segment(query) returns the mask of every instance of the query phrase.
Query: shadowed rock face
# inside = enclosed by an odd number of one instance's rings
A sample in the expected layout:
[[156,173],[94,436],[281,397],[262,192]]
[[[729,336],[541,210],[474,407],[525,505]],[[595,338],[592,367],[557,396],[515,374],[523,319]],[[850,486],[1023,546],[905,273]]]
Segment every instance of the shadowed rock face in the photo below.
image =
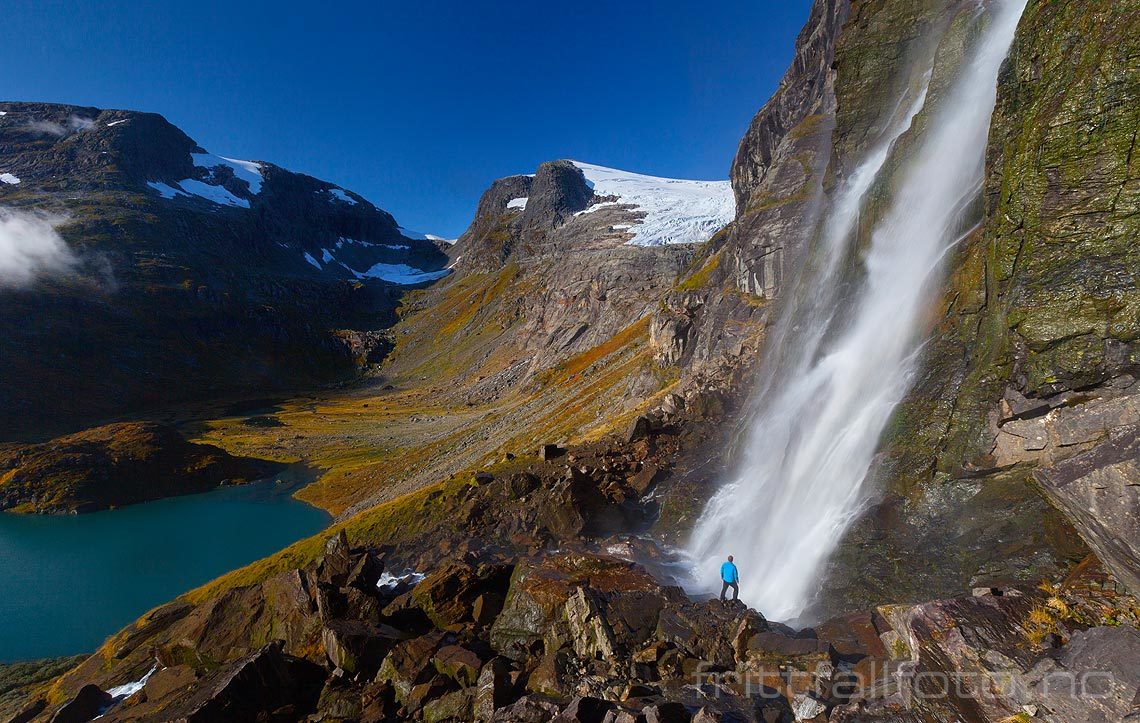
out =
[[594,193],[587,183],[582,171],[569,161],[554,161],[541,164],[536,172],[530,189],[528,202],[520,220],[525,238],[539,244],[548,233],[564,225],[574,213],[585,209],[593,199]]
[[529,197],[533,176],[519,175],[496,179],[481,197],[472,223],[456,242],[457,253],[462,255],[457,264],[474,271],[495,271],[506,263],[514,248],[516,241],[516,232],[509,222],[517,218],[517,213],[507,207],[512,200]]
[[186,442],[173,428],[151,423],[120,423],[92,429],[40,444],[24,445],[0,445],[0,510],[43,513],[87,512],[172,496],[207,491],[224,482],[234,484],[247,482],[269,475],[278,466],[264,461],[234,457],[213,446]]
[[157,114],[50,104],[0,102],[0,171],[18,176],[19,184],[0,183],[0,206],[8,213],[52,213],[60,236],[76,257],[67,272],[48,276],[27,287],[13,288],[0,282],[0,329],[6,352],[0,360],[0,438],[34,438],[71,430],[108,417],[190,399],[283,388],[351,375],[355,370],[352,352],[331,332],[339,328],[379,329],[391,324],[399,289],[378,280],[361,282],[341,262],[361,272],[380,262],[438,270],[447,259],[430,241],[403,237],[393,217],[363,199],[326,182],[262,162],[245,167],[205,153],[194,141]]
[[1132,424],[1115,428],[1106,440],[1091,450],[1036,472],[1035,476],[1051,500],[1068,515],[1084,539],[1100,558],[1131,591],[1140,591],[1140,425]]

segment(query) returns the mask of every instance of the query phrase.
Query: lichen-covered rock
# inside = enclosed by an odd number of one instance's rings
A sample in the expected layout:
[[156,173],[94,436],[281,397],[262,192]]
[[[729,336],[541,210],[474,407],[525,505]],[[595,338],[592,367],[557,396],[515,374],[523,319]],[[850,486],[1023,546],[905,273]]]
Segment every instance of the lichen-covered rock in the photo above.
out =
[[[640,567],[617,559],[578,553],[567,553],[519,565],[516,569],[502,612],[490,630],[491,643],[503,655],[516,655],[519,649],[541,641],[552,651],[576,638],[573,631],[586,636],[577,644],[583,652],[591,654],[618,649],[627,650],[648,639],[656,624],[656,616],[666,600],[659,585]],[[605,609],[605,619],[600,619],[596,612],[600,608]]]
[[425,723],[461,723],[471,720],[472,706],[474,695],[473,690],[465,689],[447,694],[424,705],[422,714]]
[[439,627],[448,628],[474,622],[473,611],[476,599],[485,593],[503,594],[511,574],[511,568],[507,566],[491,566],[477,567],[461,564],[448,564],[441,567],[416,585],[411,594],[412,601]]

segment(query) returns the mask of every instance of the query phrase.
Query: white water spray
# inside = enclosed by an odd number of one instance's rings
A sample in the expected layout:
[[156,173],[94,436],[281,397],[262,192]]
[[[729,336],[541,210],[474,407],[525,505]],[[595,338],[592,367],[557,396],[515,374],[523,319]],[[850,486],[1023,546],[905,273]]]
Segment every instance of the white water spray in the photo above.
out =
[[996,100],[997,77],[1027,0],[996,0],[980,11],[991,14],[974,48],[898,176],[893,195],[862,256],[863,277],[854,294],[838,292],[842,261],[851,258],[858,220],[866,196],[889,157],[892,145],[908,128],[925,103],[927,74],[921,92],[840,188],[820,233],[819,257],[803,270],[774,337],[738,475],[710,500],[695,529],[689,548],[698,588],[716,590],[719,561],[733,553],[741,570],[741,598],[773,620],[792,620],[804,612],[824,564],[859,513],[866,496],[862,489],[881,435],[893,411],[910,386],[921,344],[922,326],[941,279],[941,259],[973,219],[964,218],[980,193],[989,125]]

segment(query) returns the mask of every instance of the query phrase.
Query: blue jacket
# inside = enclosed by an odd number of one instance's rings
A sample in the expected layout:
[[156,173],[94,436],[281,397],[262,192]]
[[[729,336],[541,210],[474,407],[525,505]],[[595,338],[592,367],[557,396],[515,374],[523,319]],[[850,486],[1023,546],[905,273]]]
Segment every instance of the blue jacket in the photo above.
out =
[[738,583],[738,572],[734,563],[726,561],[722,564],[720,573],[723,581],[729,583]]

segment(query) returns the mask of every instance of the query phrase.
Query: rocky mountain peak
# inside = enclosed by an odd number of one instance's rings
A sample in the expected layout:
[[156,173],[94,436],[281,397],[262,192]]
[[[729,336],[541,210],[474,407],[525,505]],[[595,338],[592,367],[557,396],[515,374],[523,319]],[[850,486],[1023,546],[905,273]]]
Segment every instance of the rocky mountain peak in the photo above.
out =
[[594,192],[580,168],[570,161],[559,160],[541,164],[536,171],[521,219],[522,226],[527,232],[540,235],[564,225],[576,212],[584,210],[594,198]]

